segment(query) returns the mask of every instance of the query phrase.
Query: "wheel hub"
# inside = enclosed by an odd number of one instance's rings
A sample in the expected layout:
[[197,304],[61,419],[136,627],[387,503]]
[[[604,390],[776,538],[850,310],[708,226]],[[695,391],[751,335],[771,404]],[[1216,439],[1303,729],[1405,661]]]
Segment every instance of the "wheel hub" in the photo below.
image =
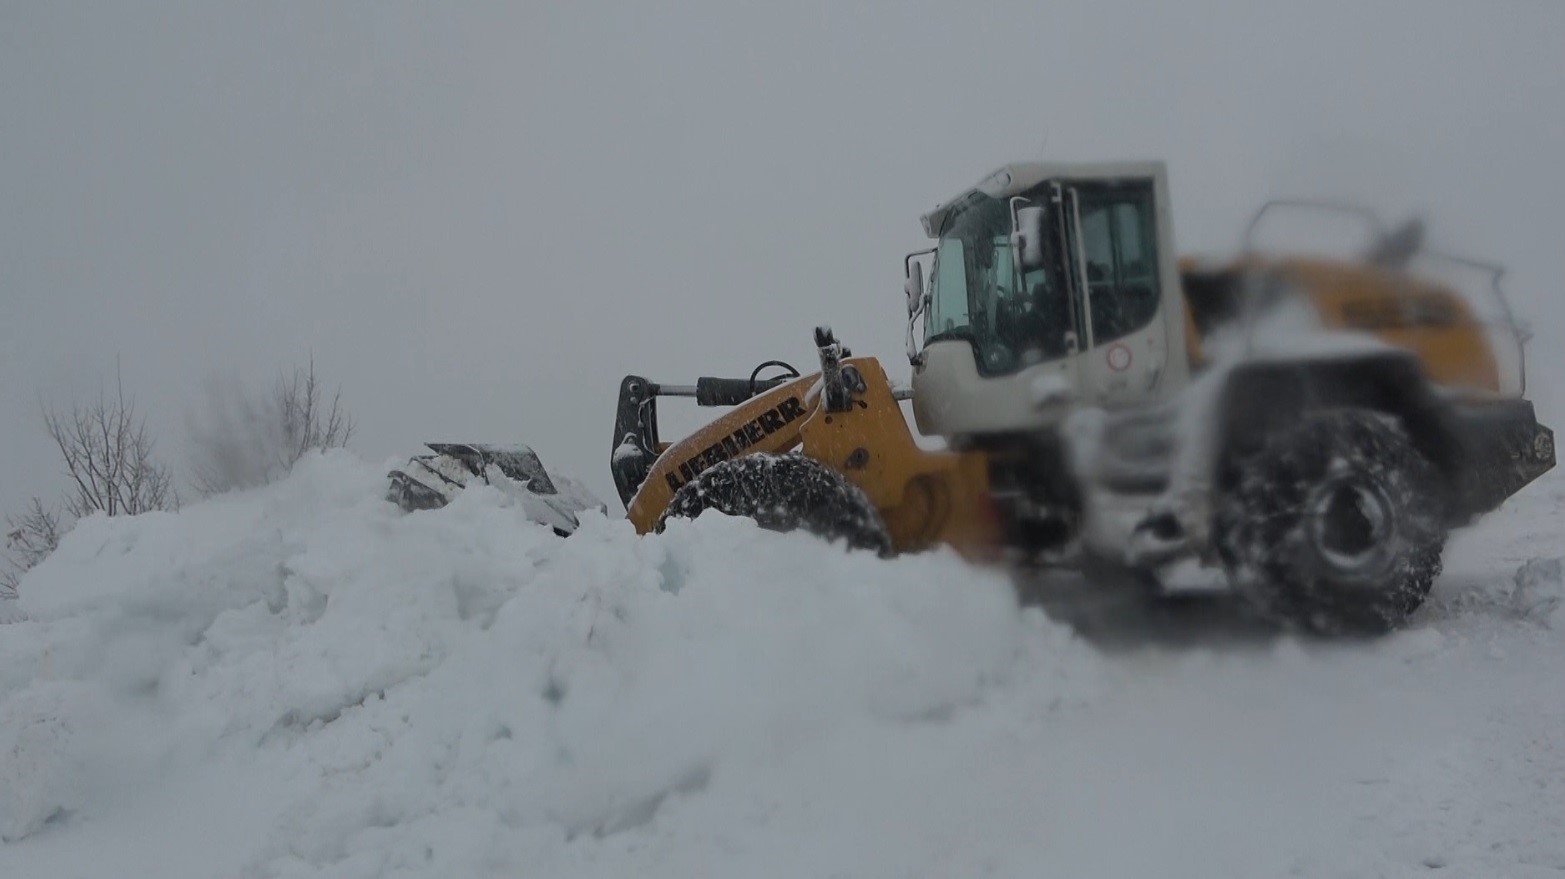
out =
[[1383,573],[1393,555],[1390,544],[1395,529],[1393,506],[1380,487],[1353,480],[1333,482],[1321,487],[1312,497],[1310,507],[1310,537],[1318,556],[1337,576],[1352,579],[1371,579]]

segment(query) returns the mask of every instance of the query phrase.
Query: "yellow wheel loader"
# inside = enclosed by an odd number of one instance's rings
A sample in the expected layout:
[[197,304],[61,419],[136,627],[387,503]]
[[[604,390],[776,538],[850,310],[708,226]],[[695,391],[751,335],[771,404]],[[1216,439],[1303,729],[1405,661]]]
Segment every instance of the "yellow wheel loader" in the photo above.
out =
[[[1418,224],[1386,231],[1369,216],[1370,242],[1358,260],[1259,257],[1252,242],[1263,221],[1283,209],[1348,210],[1317,203],[1273,203],[1256,215],[1240,258],[1220,266],[1177,260],[1162,163],[1009,165],[921,218],[933,246],[905,260],[910,388],[896,388],[878,359],[852,356],[825,327],[815,331],[820,370],[807,375],[771,361],[745,379],[700,378],[694,385],[668,385],[630,375],[621,384],[613,434],[612,473],[630,522],[643,533],[708,510],[752,518],[766,528],[806,530],[853,547],[893,554],[947,544],[974,560],[1002,561],[1024,556],[1087,559],[1155,578],[1177,563],[1215,567],[1261,614],[1318,631],[1381,630],[1396,626],[1424,600],[1437,573],[1447,532],[1494,508],[1554,464],[1553,436],[1525,400],[1524,335],[1505,308],[1497,267],[1425,249]],[[473,479],[508,486],[562,534],[593,501],[578,485],[550,477],[526,447],[442,445],[392,475],[392,498],[408,508],[437,507]],[[729,409],[695,433],[670,444],[658,432],[657,399],[671,396]],[[1474,301],[1416,268],[1426,263],[1485,278],[1499,316],[1483,316]],[[943,450],[917,442],[899,401],[909,399],[919,433],[944,440]]]

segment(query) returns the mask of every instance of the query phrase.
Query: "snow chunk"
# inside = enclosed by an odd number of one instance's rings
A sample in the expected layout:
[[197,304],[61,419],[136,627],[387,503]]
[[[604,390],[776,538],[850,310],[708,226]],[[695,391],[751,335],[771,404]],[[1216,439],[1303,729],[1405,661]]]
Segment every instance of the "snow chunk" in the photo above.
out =
[[1519,617],[1542,622],[1556,629],[1565,628],[1565,608],[1561,605],[1565,596],[1565,558],[1536,558],[1526,562],[1516,572],[1512,580],[1513,588],[1509,596],[1509,601],[1512,611]]

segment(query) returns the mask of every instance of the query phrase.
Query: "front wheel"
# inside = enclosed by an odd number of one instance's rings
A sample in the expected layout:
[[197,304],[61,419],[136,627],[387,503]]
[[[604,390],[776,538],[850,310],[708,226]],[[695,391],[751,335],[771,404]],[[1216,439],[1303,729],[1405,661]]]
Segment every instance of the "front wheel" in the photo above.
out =
[[1445,535],[1440,472],[1416,449],[1398,420],[1369,410],[1345,409],[1309,414],[1301,423],[1271,436],[1259,451],[1238,465],[1229,491],[1219,504],[1217,542],[1234,584],[1267,616],[1320,632],[1380,632],[1399,627],[1424,601],[1440,569]]

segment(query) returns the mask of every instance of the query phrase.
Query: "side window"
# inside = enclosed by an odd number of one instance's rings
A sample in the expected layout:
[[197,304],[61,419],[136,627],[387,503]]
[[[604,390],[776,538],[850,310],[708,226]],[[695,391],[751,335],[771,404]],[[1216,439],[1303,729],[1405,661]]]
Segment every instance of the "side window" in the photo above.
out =
[[1083,242],[1094,346],[1111,342],[1145,327],[1157,313],[1159,301],[1155,239],[1156,222],[1150,185],[1137,185],[1084,189],[1081,193],[1081,234]]

